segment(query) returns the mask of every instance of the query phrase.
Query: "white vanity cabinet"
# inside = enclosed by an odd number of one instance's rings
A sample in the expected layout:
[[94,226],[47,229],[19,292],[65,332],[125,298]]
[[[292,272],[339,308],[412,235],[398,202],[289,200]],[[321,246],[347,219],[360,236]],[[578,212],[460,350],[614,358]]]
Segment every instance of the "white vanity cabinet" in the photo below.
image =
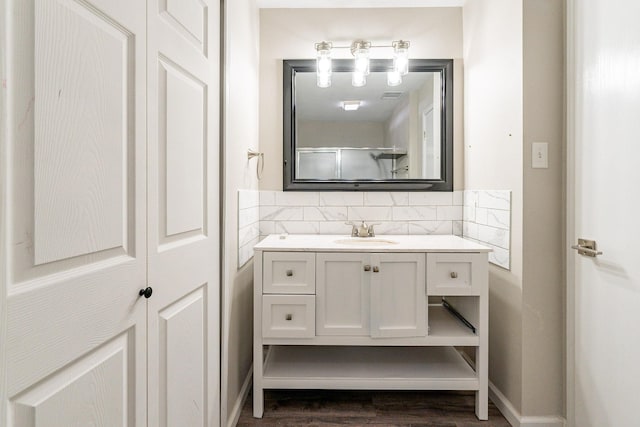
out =
[[425,254],[415,253],[359,253],[321,252],[316,254],[317,277],[316,288],[316,336],[327,336],[416,337],[426,335],[426,314],[427,308],[425,286]]
[[[487,419],[488,389],[488,337],[487,254],[490,249],[455,236],[387,236],[380,240],[321,235],[271,235],[255,246],[254,272],[254,417],[263,416],[263,389],[403,389],[426,390],[476,390],[476,413],[479,419]],[[457,347],[476,348],[473,357],[459,351]]]

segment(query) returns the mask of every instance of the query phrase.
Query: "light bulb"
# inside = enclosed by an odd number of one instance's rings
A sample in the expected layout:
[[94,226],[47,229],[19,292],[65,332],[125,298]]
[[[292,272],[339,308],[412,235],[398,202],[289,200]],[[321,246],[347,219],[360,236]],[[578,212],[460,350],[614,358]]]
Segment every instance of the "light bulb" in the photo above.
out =
[[354,57],[354,71],[361,74],[365,76],[369,74],[370,70],[369,63],[369,51],[371,44],[370,42],[361,40],[357,40],[352,43],[351,48],[351,52]]
[[352,86],[357,87],[361,87],[365,85],[366,83],[366,78],[365,74],[360,72],[354,71],[352,74]]
[[398,72],[394,70],[393,71],[389,71],[387,75],[387,82],[388,86],[397,86],[401,84],[402,82],[402,78],[399,72]]
[[331,43],[326,42],[316,43],[317,57],[316,56],[317,64],[317,85],[322,88],[330,87],[331,83],[332,64],[331,59]]
[[327,88],[331,86],[331,74],[327,73],[318,73],[317,76],[317,86],[321,88]]
[[369,49],[358,49],[354,52],[355,62],[355,71],[361,73],[365,76],[369,74],[370,67],[369,66]]
[[393,69],[397,72],[402,76],[407,74],[409,70],[409,61],[408,54],[409,42],[400,40],[401,41],[394,41],[392,44],[394,48],[393,65]]

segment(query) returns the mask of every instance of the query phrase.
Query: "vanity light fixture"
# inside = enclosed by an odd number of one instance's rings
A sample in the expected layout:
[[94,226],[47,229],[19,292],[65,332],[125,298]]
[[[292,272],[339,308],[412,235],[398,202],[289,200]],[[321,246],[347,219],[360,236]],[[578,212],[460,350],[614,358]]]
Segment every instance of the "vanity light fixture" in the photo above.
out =
[[317,86],[323,88],[327,88],[331,86],[331,74],[332,70],[331,61],[331,53],[332,49],[342,49],[349,48],[354,58],[354,70],[352,76],[352,85],[355,87],[363,87],[366,83],[366,77],[370,71],[370,52],[371,48],[393,48],[393,70],[389,71],[387,80],[388,86],[399,86],[402,82],[402,76],[408,74],[409,66],[408,49],[410,44],[409,41],[401,40],[393,41],[391,45],[372,45],[371,42],[363,40],[356,40],[349,46],[333,46],[332,43],[324,41],[315,44],[317,69]]
[[361,101],[357,100],[352,100],[354,101],[343,101],[342,104],[342,108],[346,111],[354,111],[358,110],[361,104]]

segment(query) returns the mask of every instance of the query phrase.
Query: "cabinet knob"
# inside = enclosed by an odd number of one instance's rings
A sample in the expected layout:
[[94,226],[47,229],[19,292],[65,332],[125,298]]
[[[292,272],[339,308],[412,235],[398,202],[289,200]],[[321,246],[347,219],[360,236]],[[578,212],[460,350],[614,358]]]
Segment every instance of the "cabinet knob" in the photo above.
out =
[[364,271],[368,271],[367,272],[371,270],[371,266],[369,265],[365,265],[364,267]]
[[147,288],[139,290],[139,296],[144,296],[147,300],[151,296],[153,291],[151,287],[147,287]]
[[286,314],[286,317],[285,317],[287,321],[293,320],[291,319],[293,318],[292,314]]
[[293,270],[286,270],[286,276],[288,277],[292,277],[293,275]]
[[373,272],[376,273],[380,272],[379,271],[379,267],[378,266],[374,266],[373,268]]
[[456,279],[458,276],[457,272],[452,272],[451,271],[450,276],[452,279]]

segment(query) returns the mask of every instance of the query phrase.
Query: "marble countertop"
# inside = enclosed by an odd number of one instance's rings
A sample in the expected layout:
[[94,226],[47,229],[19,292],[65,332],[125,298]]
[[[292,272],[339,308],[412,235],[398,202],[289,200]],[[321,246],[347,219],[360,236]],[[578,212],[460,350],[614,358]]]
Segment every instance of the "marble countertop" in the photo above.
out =
[[308,251],[312,252],[321,251],[344,252],[463,252],[490,252],[492,249],[472,241],[453,235],[381,235],[371,238],[360,238],[341,235],[317,235],[273,234],[268,236],[253,248],[258,251]]

